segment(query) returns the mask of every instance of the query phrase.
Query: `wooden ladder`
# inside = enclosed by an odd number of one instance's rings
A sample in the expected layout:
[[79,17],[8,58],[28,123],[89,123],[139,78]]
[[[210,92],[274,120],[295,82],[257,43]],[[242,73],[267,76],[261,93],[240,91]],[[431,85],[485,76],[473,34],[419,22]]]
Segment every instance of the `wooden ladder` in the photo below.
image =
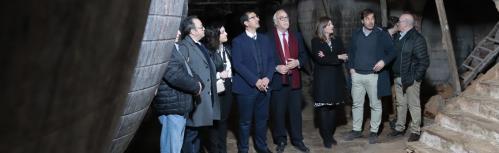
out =
[[474,80],[477,75],[488,65],[492,62],[494,62],[494,60],[499,51],[499,21],[484,39],[483,38],[461,65],[458,70],[461,83],[461,86],[463,89]]

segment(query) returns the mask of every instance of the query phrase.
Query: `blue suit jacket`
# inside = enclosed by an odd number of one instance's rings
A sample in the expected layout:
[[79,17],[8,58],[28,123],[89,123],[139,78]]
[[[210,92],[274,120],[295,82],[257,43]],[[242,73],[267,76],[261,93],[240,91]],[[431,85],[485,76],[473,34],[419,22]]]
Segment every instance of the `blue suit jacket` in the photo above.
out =
[[244,31],[243,33],[234,38],[232,42],[232,62],[234,70],[233,83],[233,92],[237,94],[242,94],[249,95],[256,94],[260,91],[255,86],[258,79],[266,77],[271,80],[274,73],[276,64],[274,60],[275,49],[271,43],[274,40],[270,40],[265,34],[257,33],[257,40],[256,40],[260,47],[261,51],[261,55],[263,76],[259,76],[257,69],[256,52],[257,50],[252,43],[254,40],[248,36]]

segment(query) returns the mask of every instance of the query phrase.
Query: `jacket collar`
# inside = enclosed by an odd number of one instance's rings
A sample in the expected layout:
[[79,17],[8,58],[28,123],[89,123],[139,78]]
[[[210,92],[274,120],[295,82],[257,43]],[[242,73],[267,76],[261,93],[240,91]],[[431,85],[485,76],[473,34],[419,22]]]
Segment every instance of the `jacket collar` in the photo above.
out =
[[190,36],[186,36],[182,41],[182,43],[186,45],[190,48],[189,51],[189,53],[191,49],[192,49],[196,50],[194,54],[196,54],[201,57],[202,60],[206,63],[208,63],[207,59],[204,56],[202,52],[196,45],[194,41]]

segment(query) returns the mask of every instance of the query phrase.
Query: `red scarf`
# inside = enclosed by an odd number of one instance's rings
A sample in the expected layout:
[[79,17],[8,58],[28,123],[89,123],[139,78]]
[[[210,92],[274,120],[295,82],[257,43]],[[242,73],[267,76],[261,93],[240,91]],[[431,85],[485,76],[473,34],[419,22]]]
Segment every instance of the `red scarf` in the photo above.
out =
[[[299,49],[297,40],[294,34],[293,33],[288,31],[288,35],[289,53],[290,58],[297,59],[298,59],[298,51]],[[281,45],[281,42],[279,38],[279,35],[276,29],[274,27],[273,32],[276,37],[274,37],[275,42],[276,46],[276,51],[280,58],[280,64],[277,65],[285,65],[286,63],[285,58],[283,54],[283,49]],[[301,78],[299,70],[297,66],[296,68],[290,70],[291,72],[291,87],[294,89],[300,88],[301,84]],[[286,79],[287,81],[289,75],[284,75],[280,74],[283,82],[284,83],[286,83]]]

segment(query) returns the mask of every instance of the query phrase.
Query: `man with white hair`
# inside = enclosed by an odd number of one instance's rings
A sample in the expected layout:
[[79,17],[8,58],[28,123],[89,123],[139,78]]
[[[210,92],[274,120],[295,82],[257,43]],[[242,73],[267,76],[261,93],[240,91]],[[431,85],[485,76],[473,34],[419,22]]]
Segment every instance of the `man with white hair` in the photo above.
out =
[[[276,145],[276,152],[280,153],[284,152],[285,147],[287,144],[287,134],[289,131],[291,143],[294,147],[302,152],[310,152],[309,148],[303,143],[302,128],[301,103],[302,98],[301,91],[301,80],[300,69],[304,67],[303,63],[306,63],[306,54],[302,38],[299,33],[289,31],[290,22],[289,21],[289,17],[283,9],[278,9],[274,15],[273,18],[275,28],[272,29],[268,37],[273,38],[272,43],[275,49],[275,56],[274,60],[277,65],[271,84],[272,92],[270,106],[270,110],[272,129],[272,134],[273,140]],[[287,117],[289,117],[289,127],[287,130],[286,125]]]
[[399,17],[399,27],[400,33],[394,38],[394,44],[397,54],[395,61],[392,67],[392,71],[395,77],[394,82],[396,91],[397,119],[395,130],[388,135],[395,137],[404,135],[404,130],[405,130],[407,110],[409,109],[412,120],[410,124],[410,129],[411,133],[408,140],[409,142],[418,140],[420,136],[421,117],[420,94],[420,85],[424,78],[427,69],[429,65],[429,57],[427,51],[427,47],[425,39],[414,27],[415,22],[414,18],[411,14],[405,13]]

